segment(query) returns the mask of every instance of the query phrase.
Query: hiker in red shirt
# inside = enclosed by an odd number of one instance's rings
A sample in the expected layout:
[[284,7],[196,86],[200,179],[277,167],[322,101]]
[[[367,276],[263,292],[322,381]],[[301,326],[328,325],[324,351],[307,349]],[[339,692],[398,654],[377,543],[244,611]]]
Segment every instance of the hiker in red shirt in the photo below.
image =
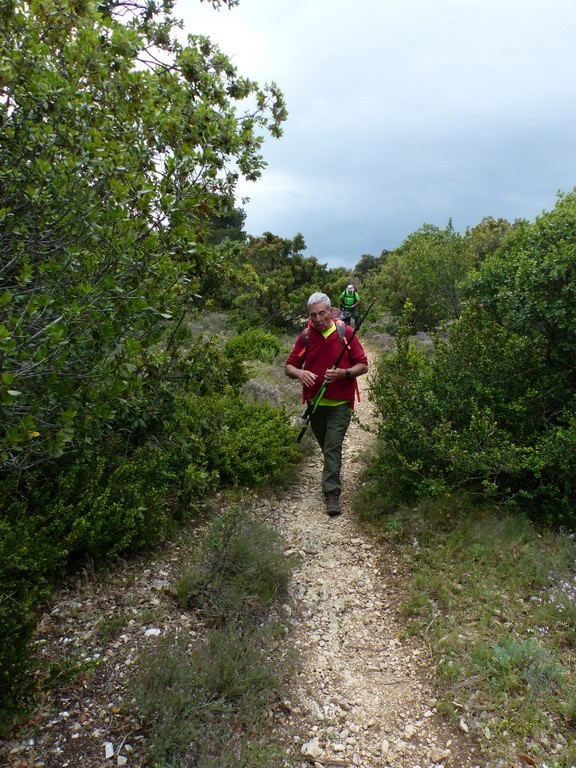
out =
[[[303,401],[311,401],[325,381],[329,382],[326,391],[310,418],[311,428],[323,452],[324,462],[322,477],[322,486],[328,514],[334,516],[341,513],[339,498],[341,492],[340,473],[343,440],[350,422],[357,386],[356,378],[368,372],[368,359],[356,334],[349,345],[345,335],[346,330],[340,331],[336,324],[342,322],[332,317],[330,300],[325,293],[313,293],[307,303],[309,321],[307,327],[298,337],[285,365],[285,374],[291,378],[300,380],[303,387]],[[338,368],[332,369],[342,350],[342,345],[348,346]]]

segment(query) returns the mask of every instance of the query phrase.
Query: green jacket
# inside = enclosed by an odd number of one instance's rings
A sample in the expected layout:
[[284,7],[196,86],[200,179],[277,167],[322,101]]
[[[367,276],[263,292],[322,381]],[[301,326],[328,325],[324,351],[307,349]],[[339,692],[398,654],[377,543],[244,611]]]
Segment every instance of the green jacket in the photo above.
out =
[[345,290],[341,293],[340,298],[341,305],[343,304],[345,308],[349,308],[360,300],[358,294],[354,291],[351,293]]

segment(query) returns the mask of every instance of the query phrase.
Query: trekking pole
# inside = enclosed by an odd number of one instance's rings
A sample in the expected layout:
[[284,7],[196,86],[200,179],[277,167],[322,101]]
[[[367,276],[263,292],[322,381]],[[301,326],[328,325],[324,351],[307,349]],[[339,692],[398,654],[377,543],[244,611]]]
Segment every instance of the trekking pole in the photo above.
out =
[[[321,387],[313,399],[308,404],[302,416],[303,426],[296,440],[297,443],[300,443],[307,429],[311,417],[315,411],[321,399],[323,398],[329,383],[325,378]],[[356,324],[352,333],[350,339],[346,339],[346,343],[333,366],[332,365],[331,370],[337,369],[339,365],[366,316],[367,316],[376,300],[374,298],[367,308],[363,316],[361,316]]]

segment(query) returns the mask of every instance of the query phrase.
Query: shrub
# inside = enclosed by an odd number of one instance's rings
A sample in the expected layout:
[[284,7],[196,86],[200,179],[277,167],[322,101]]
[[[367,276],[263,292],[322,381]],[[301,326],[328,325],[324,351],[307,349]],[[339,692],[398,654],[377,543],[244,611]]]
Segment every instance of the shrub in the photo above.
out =
[[[97,563],[104,564],[122,552],[134,551],[160,541],[166,532],[168,521],[166,506],[166,496],[168,484],[168,456],[158,448],[140,448],[131,457],[121,458],[116,465],[103,457],[97,457],[85,466],[75,466],[61,479],[53,513],[58,518],[71,521],[66,540],[70,552],[93,557]],[[86,476],[86,472],[90,472],[91,484]]]
[[193,558],[194,568],[180,579],[176,591],[180,604],[201,614],[209,622],[206,637],[191,644],[182,638],[168,637],[142,659],[139,670],[132,680],[137,705],[151,730],[153,757],[162,765],[174,767],[192,765],[204,768],[235,768],[238,764],[250,768],[279,765],[280,753],[267,746],[267,730],[262,738],[257,727],[263,722],[264,713],[282,692],[285,678],[292,665],[292,655],[285,650],[282,628],[269,620],[269,610],[274,600],[285,593],[290,577],[290,565],[283,552],[279,536],[269,528],[248,518],[237,507],[227,510],[211,522]]
[[96,456],[90,453],[72,460],[68,459],[34,474],[29,473],[19,489],[10,488],[10,480],[5,478],[2,489],[5,493],[0,512],[0,622],[2,626],[0,645],[0,723],[6,726],[28,703],[36,687],[31,675],[34,662],[34,651],[31,642],[37,619],[37,604],[49,595],[52,587],[75,558],[91,557],[97,566],[103,565],[121,552],[140,548],[158,541],[165,532],[168,521],[166,504],[167,474],[167,456],[156,447],[150,450],[139,449],[130,457]]
[[140,670],[132,682],[137,705],[151,732],[152,755],[157,764],[172,768],[181,768],[192,765],[202,768],[235,768],[239,765],[250,768],[278,765],[279,754],[272,755],[265,738],[258,736],[254,726],[262,720],[265,707],[274,701],[282,689],[283,666],[279,653],[274,654],[277,664],[270,666],[270,648],[273,636],[265,625],[240,634],[229,627],[210,631],[205,641],[198,641],[190,649],[182,639],[169,637],[143,658]]
[[279,354],[281,347],[278,338],[272,333],[259,328],[250,328],[237,335],[230,338],[226,341],[225,348],[225,354],[238,358],[246,360],[258,360],[264,362],[271,362]]
[[62,560],[62,553],[52,541],[38,537],[39,530],[34,524],[40,522],[36,518],[28,528],[25,519],[1,519],[0,525],[0,625],[3,629],[0,633],[0,734],[25,710],[35,691],[35,685],[32,673],[34,662],[34,652],[31,643],[36,623],[36,604],[50,593],[46,573],[55,570],[57,562]]
[[563,198],[554,211],[509,232],[499,250],[489,256],[468,284],[468,301],[459,319],[450,327],[447,341],[435,340],[434,353],[429,359],[407,346],[406,336],[410,318],[405,318],[398,334],[396,352],[385,355],[378,369],[373,396],[381,416],[378,451],[372,474],[393,505],[456,489],[467,489],[485,498],[522,508],[534,519],[552,525],[560,523],[572,526],[576,520],[576,486],[573,469],[576,446],[576,399],[574,392],[576,329],[574,310],[576,247],[576,194]]
[[[49,513],[45,513],[41,503],[28,505],[13,486],[9,479],[5,478],[0,487],[0,593],[0,719],[0,732],[23,712],[35,692],[35,684],[32,676],[34,653],[31,643],[37,619],[36,605],[49,594],[52,580],[63,572],[67,557],[62,526]],[[32,478],[28,478],[31,486],[35,486]]]
[[170,432],[170,441],[183,447],[182,462],[203,466],[209,474],[217,474],[221,485],[250,486],[286,477],[287,470],[295,464],[299,455],[295,440],[297,432],[289,423],[285,410],[266,403],[258,404],[245,402],[241,397],[231,393],[223,395],[200,398],[182,396],[178,398]]
[[[287,468],[293,466],[298,456],[294,433],[283,411],[268,405],[248,405],[214,372],[205,383],[217,391],[210,395],[182,394],[176,389],[161,391],[140,437],[142,444],[135,448],[122,429],[105,444],[81,454],[64,456],[43,469],[28,472],[18,484],[13,476],[3,479],[3,503],[0,507],[0,582],[3,586],[0,601],[0,617],[5,630],[0,647],[0,685],[7,708],[0,718],[13,716],[16,700],[23,701],[34,689],[29,674],[34,659],[30,644],[35,624],[35,610],[39,600],[49,594],[51,586],[74,560],[91,557],[98,568],[121,553],[144,548],[157,542],[166,534],[172,519],[189,509],[207,492],[224,484],[249,485],[285,477]],[[155,443],[145,437],[154,426],[158,430]]]

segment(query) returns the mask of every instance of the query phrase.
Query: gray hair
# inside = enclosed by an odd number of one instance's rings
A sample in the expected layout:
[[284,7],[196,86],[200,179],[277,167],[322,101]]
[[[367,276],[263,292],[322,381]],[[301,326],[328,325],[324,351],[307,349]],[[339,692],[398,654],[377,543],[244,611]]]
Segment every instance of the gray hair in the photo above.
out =
[[331,303],[329,297],[324,293],[318,292],[314,292],[309,298],[307,304],[307,308],[309,311],[310,306],[317,303],[321,302],[325,304],[326,309],[330,309]]

